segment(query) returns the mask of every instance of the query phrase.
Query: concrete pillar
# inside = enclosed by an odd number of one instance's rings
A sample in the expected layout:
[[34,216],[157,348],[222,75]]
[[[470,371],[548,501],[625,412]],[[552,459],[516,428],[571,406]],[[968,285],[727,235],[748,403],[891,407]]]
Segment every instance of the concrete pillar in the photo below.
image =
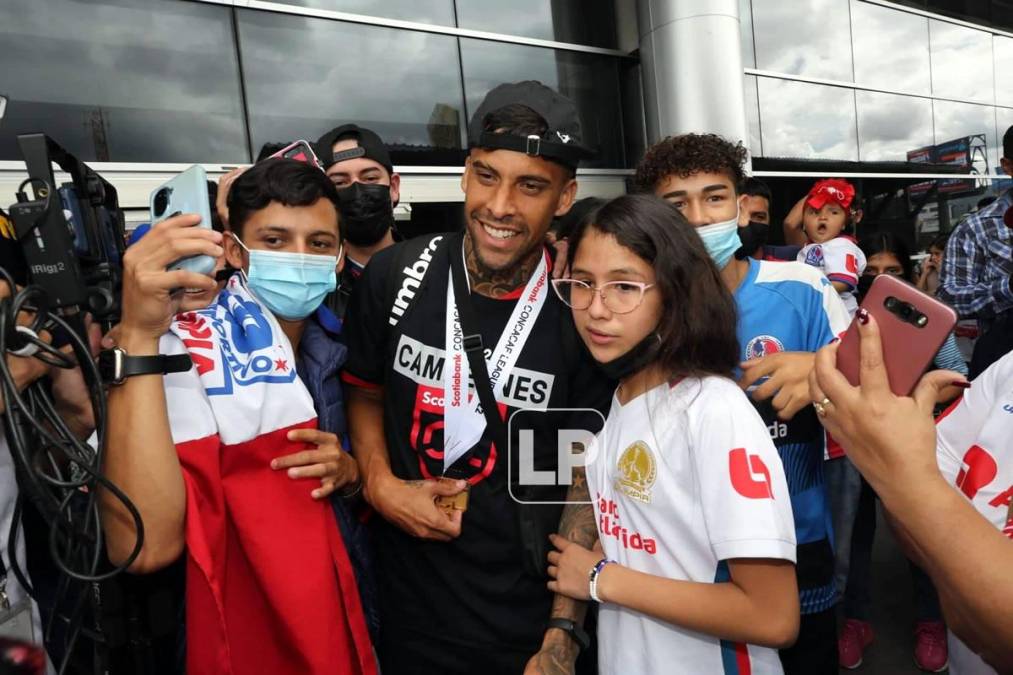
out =
[[748,144],[749,137],[743,90],[743,77],[738,0],[637,0],[644,99],[648,139],[652,143],[668,135],[691,132],[710,132]]

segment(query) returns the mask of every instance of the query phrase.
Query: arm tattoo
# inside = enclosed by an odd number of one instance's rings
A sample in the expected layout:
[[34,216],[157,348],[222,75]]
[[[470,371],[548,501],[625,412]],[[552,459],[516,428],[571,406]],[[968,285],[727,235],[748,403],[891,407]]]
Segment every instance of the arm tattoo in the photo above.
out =
[[566,503],[562,513],[558,534],[590,550],[598,540],[598,533],[584,467],[574,468],[573,481],[568,491]]
[[[598,540],[598,534],[584,468],[574,468],[573,481],[567,493],[567,503],[563,510],[559,527],[559,535],[590,550]],[[569,618],[579,624],[583,623],[587,602],[577,601],[557,593],[554,598],[552,606],[551,617]],[[568,639],[563,643],[572,655],[576,650],[576,644]]]
[[526,258],[517,262],[510,269],[498,270],[490,269],[484,265],[477,253],[476,248],[470,234],[466,234],[464,241],[465,257],[465,262],[471,284],[471,291],[491,298],[499,298],[509,294],[526,283],[530,278],[544,254],[542,246],[538,246],[528,254]]

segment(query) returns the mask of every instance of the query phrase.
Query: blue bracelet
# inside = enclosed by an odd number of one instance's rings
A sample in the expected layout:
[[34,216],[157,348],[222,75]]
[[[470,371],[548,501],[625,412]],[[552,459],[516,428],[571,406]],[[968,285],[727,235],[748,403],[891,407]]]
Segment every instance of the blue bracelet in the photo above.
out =
[[589,573],[589,597],[596,602],[600,603],[602,602],[597,592],[597,583],[599,575],[606,565],[617,562],[606,558],[603,558],[596,563]]

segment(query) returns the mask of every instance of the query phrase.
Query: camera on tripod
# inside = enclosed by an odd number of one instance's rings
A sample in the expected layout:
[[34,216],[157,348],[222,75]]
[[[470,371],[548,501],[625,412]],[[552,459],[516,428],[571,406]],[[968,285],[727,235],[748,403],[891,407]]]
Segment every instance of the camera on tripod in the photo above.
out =
[[[29,175],[17,191],[17,202],[10,207],[9,214],[24,257],[29,283],[40,288],[48,299],[49,306],[71,316],[85,310],[106,329],[118,322],[122,281],[122,257],[125,249],[124,220],[118,202],[116,189],[93,170],[46,135],[38,133],[19,135],[17,141]],[[54,162],[70,176],[71,182],[57,185],[52,166]],[[29,185],[32,192],[31,199],[25,189]]]

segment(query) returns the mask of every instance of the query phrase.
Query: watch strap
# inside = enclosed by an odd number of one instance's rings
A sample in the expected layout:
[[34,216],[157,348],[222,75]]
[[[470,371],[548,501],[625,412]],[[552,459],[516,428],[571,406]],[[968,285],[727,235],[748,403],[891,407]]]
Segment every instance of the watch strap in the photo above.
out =
[[586,649],[590,646],[590,637],[583,627],[570,619],[560,618],[551,618],[548,623],[548,628],[557,628],[566,632],[582,651]]
[[192,361],[189,354],[164,355],[131,356],[125,354],[122,358],[121,378],[125,378],[137,375],[154,374],[165,374],[189,371],[192,366]]
[[131,356],[119,347],[105,350],[100,353],[98,361],[99,370],[103,380],[108,384],[118,385],[124,382],[127,377],[150,374],[164,374],[188,371],[192,366],[192,360],[188,354]]

